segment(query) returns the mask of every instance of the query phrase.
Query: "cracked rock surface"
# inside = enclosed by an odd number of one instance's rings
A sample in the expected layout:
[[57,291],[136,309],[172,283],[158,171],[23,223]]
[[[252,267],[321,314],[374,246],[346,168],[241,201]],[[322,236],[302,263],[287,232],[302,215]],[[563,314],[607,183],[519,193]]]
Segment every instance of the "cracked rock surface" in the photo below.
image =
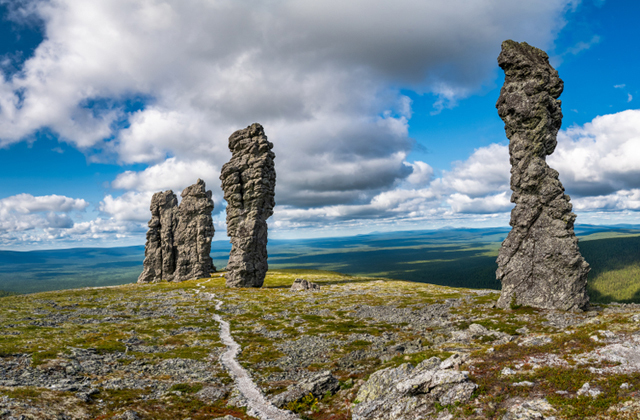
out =
[[438,418],[436,404],[444,406],[468,401],[477,386],[468,379],[468,372],[455,370],[462,362],[462,358],[457,354],[444,361],[436,357],[431,358],[422,362],[415,367],[410,364],[404,364],[396,368],[387,368],[373,373],[368,380],[360,389],[355,400],[360,402],[353,408],[353,420],[407,420],[419,418]]
[[149,228],[145,249],[145,259],[143,265],[143,271],[139,277],[138,283],[153,283],[163,281],[181,281],[209,277],[211,273],[216,271],[210,256],[211,242],[214,235],[214,229],[211,213],[214,207],[211,191],[206,191],[205,182],[199,179],[196,183],[184,189],[181,195],[182,201],[178,207],[177,197],[171,190],[155,193],[152,198],[150,208],[152,216],[148,224]]
[[545,158],[553,152],[557,144],[556,135],[561,125],[562,115],[559,97],[563,90],[563,83],[557,72],[550,64],[546,53],[525,43],[508,40],[502,43],[502,51],[498,58],[498,63],[505,73],[505,81],[496,105],[499,114],[505,124],[506,134],[510,141],[509,146],[511,173],[512,202],[517,206],[512,210],[510,224],[512,228],[499,251],[497,277],[502,283],[502,293],[497,305],[502,308],[508,308],[513,303],[540,308],[570,310],[583,310],[588,303],[586,288],[589,266],[580,253],[573,227],[576,216],[572,211],[569,196],[565,194],[557,171],[547,165]]
[[227,235],[231,238],[232,248],[227,266],[227,287],[262,287],[268,269],[267,256],[267,220],[273,213],[276,177],[274,162],[275,155],[272,151],[273,144],[268,141],[263,128],[260,124],[255,123],[245,129],[234,132],[229,139],[229,148],[233,154],[231,160],[223,165],[220,176],[224,197],[227,202]]
[[178,203],[176,195],[170,190],[166,191],[160,192],[154,194],[151,201],[150,208],[152,216],[148,223],[149,229],[146,235],[145,253],[145,257],[143,265],[143,271],[139,277],[138,282],[143,283],[155,282],[165,279],[172,279],[175,271],[177,252],[174,243],[174,234],[177,224],[176,216]]

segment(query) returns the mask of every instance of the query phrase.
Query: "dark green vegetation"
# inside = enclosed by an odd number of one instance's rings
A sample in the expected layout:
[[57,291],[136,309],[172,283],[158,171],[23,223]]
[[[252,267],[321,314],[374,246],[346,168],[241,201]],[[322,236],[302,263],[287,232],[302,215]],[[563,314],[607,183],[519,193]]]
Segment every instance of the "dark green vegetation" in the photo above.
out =
[[[269,240],[269,265],[273,269],[302,268],[338,271],[352,275],[379,276],[395,279],[459,287],[500,289],[495,277],[497,251],[509,228],[489,228],[485,229],[446,229],[430,231],[410,231],[379,233],[349,237],[296,240]],[[0,251],[0,290],[23,293],[93,286],[117,285],[135,282],[142,269],[144,246],[104,249],[81,249],[23,252]],[[640,236],[640,229],[628,226],[610,227],[582,225],[575,228],[581,240],[580,247],[586,260],[591,264],[590,293],[593,302],[608,302],[615,300],[640,302]],[[212,242],[212,258],[219,269],[226,265],[230,245],[226,240]]]

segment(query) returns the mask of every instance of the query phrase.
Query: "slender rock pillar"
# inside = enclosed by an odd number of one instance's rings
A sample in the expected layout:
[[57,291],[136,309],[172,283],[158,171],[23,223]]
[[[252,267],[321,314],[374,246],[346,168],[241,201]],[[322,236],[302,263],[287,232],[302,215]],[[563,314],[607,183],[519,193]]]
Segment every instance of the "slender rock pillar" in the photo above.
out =
[[178,203],[176,195],[170,190],[166,191],[160,192],[154,194],[151,201],[150,208],[152,216],[148,223],[149,229],[146,236],[145,257],[143,264],[143,271],[139,277],[138,283],[158,282],[162,280],[172,281],[174,276],[176,262],[177,250],[174,243],[174,232],[176,228],[177,222],[176,216]]
[[268,269],[267,256],[267,220],[273,213],[276,176],[274,164],[275,154],[271,151],[273,144],[268,141],[263,128],[260,124],[255,123],[245,129],[236,131],[229,137],[229,147],[233,158],[222,167],[221,175],[222,187],[227,205],[227,235],[231,238],[232,248],[227,268],[226,283],[228,287],[262,287]]
[[550,64],[546,53],[525,43],[508,40],[502,43],[502,51],[498,58],[499,66],[505,71],[505,81],[496,105],[499,114],[505,124],[506,135],[510,139],[511,187],[513,191],[511,201],[516,204],[511,213],[511,230],[501,247],[497,261],[498,265],[497,277],[502,283],[502,291],[498,303],[499,307],[508,308],[512,303],[550,309],[577,310],[585,308],[588,303],[586,288],[589,266],[580,253],[573,227],[576,216],[572,211],[570,200],[558,178],[558,172],[547,165],[545,158],[553,152],[557,143],[556,136],[562,121],[561,102],[557,99],[563,91],[563,83],[557,72]]

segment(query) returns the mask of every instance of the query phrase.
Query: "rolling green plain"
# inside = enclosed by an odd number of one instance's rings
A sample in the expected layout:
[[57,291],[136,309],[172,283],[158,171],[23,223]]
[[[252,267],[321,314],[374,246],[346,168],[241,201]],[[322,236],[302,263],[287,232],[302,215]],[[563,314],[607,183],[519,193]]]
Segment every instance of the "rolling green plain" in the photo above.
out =
[[[388,278],[456,287],[500,289],[500,285],[495,278],[495,260],[501,243],[509,232],[508,228],[452,229],[376,233],[348,237],[295,240],[269,240],[269,266],[274,269],[310,269],[335,271],[347,274]],[[114,248],[86,248],[21,252],[0,251],[0,296],[7,292],[20,294],[85,287],[117,285],[135,282],[142,269],[144,246]],[[589,293],[593,302],[640,302],[640,226],[601,226],[579,225],[576,229],[582,254],[592,267],[589,277]],[[228,241],[221,240],[212,242],[212,257],[218,270],[225,267],[230,248]]]

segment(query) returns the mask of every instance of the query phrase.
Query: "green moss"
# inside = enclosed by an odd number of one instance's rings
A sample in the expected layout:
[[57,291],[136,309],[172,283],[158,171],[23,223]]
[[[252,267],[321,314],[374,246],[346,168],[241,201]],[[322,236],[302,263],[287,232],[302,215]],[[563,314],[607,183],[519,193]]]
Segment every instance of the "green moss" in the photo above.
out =
[[30,387],[14,387],[16,388],[6,389],[0,392],[6,395],[10,398],[25,400],[30,399],[36,399],[40,397],[43,391],[41,389]]
[[203,384],[195,384],[182,383],[178,384],[175,384],[171,386],[170,391],[178,391],[182,393],[189,394],[197,393],[199,391],[203,388]]
[[40,351],[32,353],[32,365],[37,366],[42,364],[51,359],[56,359],[60,349],[50,349],[48,350]]

